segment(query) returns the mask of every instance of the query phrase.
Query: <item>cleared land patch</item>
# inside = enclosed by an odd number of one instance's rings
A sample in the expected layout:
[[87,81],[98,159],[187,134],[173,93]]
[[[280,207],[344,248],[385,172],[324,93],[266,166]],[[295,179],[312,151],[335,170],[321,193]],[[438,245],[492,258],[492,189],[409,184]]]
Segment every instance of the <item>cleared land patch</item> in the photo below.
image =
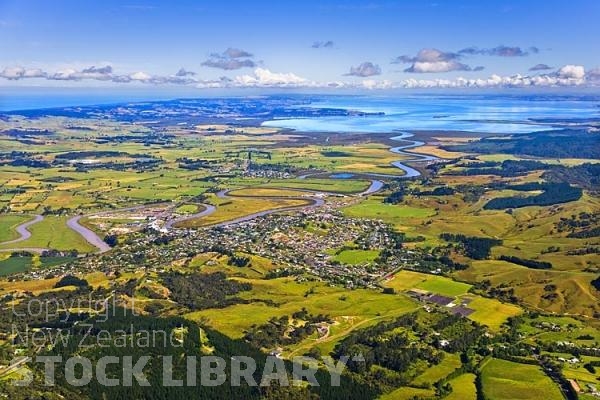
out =
[[539,399],[554,400],[559,400],[564,398],[557,386],[543,372],[539,366],[516,363],[498,359],[491,359],[484,366],[481,373],[482,379],[483,391],[487,398],[500,400],[529,399],[535,400]]

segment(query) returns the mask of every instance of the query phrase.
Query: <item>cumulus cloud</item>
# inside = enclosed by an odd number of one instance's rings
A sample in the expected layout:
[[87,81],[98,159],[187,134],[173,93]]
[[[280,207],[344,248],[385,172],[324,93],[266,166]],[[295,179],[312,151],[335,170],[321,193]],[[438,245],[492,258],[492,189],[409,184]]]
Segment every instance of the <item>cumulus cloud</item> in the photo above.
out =
[[348,76],[368,77],[381,74],[381,68],[377,65],[370,62],[364,62],[359,65],[355,67],[351,67],[349,72],[344,75]]
[[41,78],[46,77],[46,73],[39,69],[35,68],[31,69],[27,69],[20,66],[10,67],[5,68],[1,73],[0,71],[0,77],[10,80],[18,80],[24,78]]
[[398,87],[409,88],[514,88],[537,87],[555,87],[578,86],[582,85],[589,81],[583,66],[573,65],[566,65],[560,69],[557,73],[531,76],[518,74],[510,76],[501,76],[494,74],[487,78],[472,79],[458,78],[451,80],[444,79],[424,80],[409,79],[399,83]]
[[292,73],[276,73],[264,68],[255,68],[253,75],[243,75],[234,78],[232,83],[236,86],[249,87],[288,87],[311,86],[307,80]]
[[585,70],[583,66],[579,65],[565,65],[558,70],[557,74],[559,78],[581,80],[585,78]]
[[362,87],[366,89],[372,90],[379,89],[390,89],[394,87],[394,83],[388,80],[377,80],[369,79],[367,80],[363,80],[361,83]]
[[458,52],[459,54],[470,55],[487,55],[491,56],[512,57],[520,57],[529,55],[531,53],[538,53],[539,49],[533,46],[526,50],[520,47],[516,46],[507,46],[502,45],[492,48],[486,48],[470,47],[463,49]]
[[550,70],[553,68],[545,64],[541,63],[535,65],[530,68],[529,67],[529,71],[539,71]]
[[394,64],[412,64],[403,72],[416,73],[438,73],[454,71],[480,71],[484,69],[482,65],[473,68],[461,61],[465,56],[482,55],[508,57],[513,57],[526,56],[530,54],[539,52],[538,47],[531,47],[526,50],[514,45],[514,47],[501,45],[493,48],[486,48],[470,47],[454,52],[443,51],[433,48],[425,48],[419,51],[416,56],[402,55],[395,58],[392,62]]
[[112,66],[107,65],[100,67],[92,66],[81,70],[77,70],[72,68],[65,68],[52,73],[43,73],[42,76],[50,80],[71,80],[75,81],[84,80],[95,80],[108,81],[114,78]]
[[174,84],[186,84],[195,83],[196,81],[193,77],[194,73],[187,71],[183,68],[174,75],[168,76],[163,76],[151,75],[145,72],[141,71],[128,74],[115,74],[111,65],[105,65],[100,67],[92,66],[79,70],[72,68],[66,68],[51,72],[46,72],[37,68],[33,69],[29,69],[19,66],[6,68],[0,73],[0,77],[11,80],[16,80],[30,78],[43,78],[48,80],[65,81],[75,81],[90,80],[109,81],[117,83],[140,82],[144,83],[161,84],[169,83]]
[[152,79],[152,76],[144,72],[138,71],[140,72],[136,72],[129,75],[130,79],[136,81],[148,81]]
[[[214,80],[202,80],[183,69],[172,75],[153,75],[143,71],[118,74],[109,66],[91,67],[78,70],[70,68],[52,72],[18,66],[6,68],[0,72],[0,77],[8,80],[30,79],[34,78],[52,80],[100,80],[121,83],[161,84],[194,85],[199,88],[216,88],[277,87],[286,88],[367,89],[371,90],[423,88],[510,88],[539,87],[570,87],[584,85],[600,85],[600,67],[586,71],[583,66],[570,64],[559,68],[557,72],[533,75],[522,75],[500,76],[494,74],[487,78],[469,79],[462,77],[451,79],[409,79],[398,81],[367,79],[349,82],[336,81],[328,82],[317,82],[305,79],[293,73],[280,73],[257,67],[252,74],[241,75],[232,79],[224,77]],[[379,66],[366,62],[353,68],[354,76],[368,77],[380,73]],[[434,51],[422,54],[420,59],[433,61],[413,61],[414,65],[419,62],[444,63],[457,61],[448,56],[438,56]]]
[[321,48],[333,48],[334,44],[334,42],[330,40],[326,40],[328,41],[315,41],[312,45],[311,47],[316,49]]
[[412,57],[407,55],[403,55],[398,57],[391,62],[395,64],[402,64],[411,63],[411,66],[405,69],[404,72],[417,73],[436,73],[454,71],[470,71],[472,67],[458,61],[461,57],[459,54],[451,52],[446,52],[432,48],[426,48],[419,51],[416,56]]
[[472,69],[468,65],[461,63],[457,61],[445,61],[425,62],[417,61],[412,65],[404,70],[404,72],[415,73],[438,73],[454,71],[468,71]]
[[217,68],[225,70],[233,70],[248,67],[252,68],[256,66],[256,64],[251,58],[252,54],[244,50],[236,48],[228,48],[222,53],[212,53],[209,59],[203,62],[201,65],[213,68]]

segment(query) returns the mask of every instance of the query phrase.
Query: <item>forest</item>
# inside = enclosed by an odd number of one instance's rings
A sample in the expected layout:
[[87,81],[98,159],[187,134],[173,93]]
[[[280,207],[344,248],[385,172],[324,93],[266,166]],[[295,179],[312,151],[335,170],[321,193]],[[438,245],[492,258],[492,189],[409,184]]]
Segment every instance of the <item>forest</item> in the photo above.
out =
[[470,258],[479,260],[489,258],[492,246],[502,245],[502,240],[496,239],[477,237],[468,236],[461,234],[441,233],[440,238],[449,242],[453,242],[460,243],[465,254]]
[[210,274],[193,273],[187,274],[173,271],[162,274],[162,280],[164,284],[170,291],[170,295],[173,300],[193,310],[200,310],[210,308],[223,308],[243,301],[234,296],[243,291],[248,291],[252,289],[252,285],[248,283],[244,283],[229,279],[223,272],[217,272]]
[[507,154],[532,156],[548,158],[569,158],[600,159],[600,151],[598,133],[590,133],[583,129],[563,129],[559,130],[512,135],[511,139],[484,138],[475,142],[465,144],[442,146],[446,150],[472,153],[489,154],[503,153]]
[[484,209],[498,209],[517,208],[531,206],[545,206],[573,201],[580,199],[583,193],[582,189],[572,186],[567,183],[525,183],[527,184],[513,185],[506,186],[505,189],[521,191],[530,191],[543,190],[543,193],[536,195],[523,197],[519,196],[503,197],[494,198],[484,205]]
[[503,255],[499,257],[500,260],[505,261],[527,267],[533,269],[551,269],[553,265],[549,262],[539,261],[534,260],[524,259],[514,256],[507,256]]

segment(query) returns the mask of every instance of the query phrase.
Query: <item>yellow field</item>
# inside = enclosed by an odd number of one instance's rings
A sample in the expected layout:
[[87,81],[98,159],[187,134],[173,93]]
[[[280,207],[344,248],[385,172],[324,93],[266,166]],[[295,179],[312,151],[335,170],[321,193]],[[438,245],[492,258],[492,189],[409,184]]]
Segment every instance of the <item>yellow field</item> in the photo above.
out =
[[179,226],[192,227],[207,226],[234,220],[241,217],[265,211],[285,208],[290,207],[298,207],[312,204],[311,200],[287,199],[257,199],[235,198],[231,198],[221,202],[217,205],[217,209],[214,213],[198,219],[186,221]]
[[468,307],[476,311],[470,315],[469,318],[486,326],[493,330],[499,330],[501,325],[506,322],[509,317],[513,317],[521,314],[523,310],[517,306],[511,304],[499,302],[498,300],[481,297],[473,297],[473,299],[468,305]]
[[255,188],[246,188],[234,190],[227,193],[231,196],[238,197],[305,197],[310,195],[309,193],[302,191],[286,189],[269,188],[261,187],[257,187]]
[[[512,282],[511,287],[515,289],[515,294],[526,304],[535,309],[541,309],[558,312],[578,313],[591,316],[594,310],[598,310],[599,298],[590,283],[598,275],[593,273],[546,270],[535,270],[502,261],[492,260],[473,261],[471,268],[455,273],[459,279],[474,282],[488,279],[495,286],[503,282]],[[544,293],[544,286],[549,284],[556,284],[559,298],[552,303],[541,298]]]
[[423,154],[432,155],[444,159],[450,159],[462,157],[468,154],[467,153],[457,152],[450,152],[442,149],[436,146],[427,145],[423,145],[423,146],[407,149],[411,152]]
[[393,288],[397,291],[407,291],[411,289],[420,289],[433,293],[470,301],[467,307],[476,310],[468,318],[479,323],[487,326],[494,331],[498,331],[503,323],[510,317],[521,314],[523,310],[517,306],[511,304],[503,303],[497,300],[474,295],[468,293],[471,285],[455,281],[449,278],[435,275],[403,270],[399,272],[390,280],[384,282],[384,286]]

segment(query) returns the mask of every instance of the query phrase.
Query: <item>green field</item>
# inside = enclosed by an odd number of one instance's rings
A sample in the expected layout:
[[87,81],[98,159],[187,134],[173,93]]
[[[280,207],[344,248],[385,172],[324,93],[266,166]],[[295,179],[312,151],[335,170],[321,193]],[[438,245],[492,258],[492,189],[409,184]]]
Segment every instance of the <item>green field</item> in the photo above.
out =
[[0,261],[0,276],[5,276],[26,271],[32,266],[32,257],[10,257],[10,258]]
[[520,364],[498,359],[491,359],[486,362],[481,371],[483,391],[487,398],[497,400],[533,399],[557,400],[564,399],[558,387],[552,382],[550,378],[543,373],[539,366],[534,365]]
[[390,280],[383,282],[384,286],[393,288],[397,291],[402,292],[407,291],[414,288],[424,290],[433,293],[470,301],[466,307],[476,310],[468,317],[473,320],[487,326],[496,331],[500,329],[501,325],[510,317],[521,314],[524,311],[519,307],[513,304],[503,303],[498,300],[474,295],[468,293],[472,285],[456,281],[450,278],[437,275],[428,274],[404,270],[397,272]]
[[41,267],[50,267],[66,263],[74,259],[70,257],[37,257],[25,256],[23,257],[10,257],[0,261],[0,276],[4,276],[24,272],[37,265]]
[[475,380],[476,376],[470,373],[460,375],[460,376],[451,380],[450,383],[452,387],[452,393],[444,398],[447,400],[476,400],[477,396],[475,384]]
[[29,239],[16,243],[1,246],[0,249],[5,248],[47,248],[59,250],[68,250],[75,249],[81,252],[91,252],[97,250],[92,246],[76,232],[67,227],[66,222],[69,217],[45,216],[44,220],[31,226],[29,229],[32,235]]
[[442,362],[427,369],[414,380],[410,383],[414,385],[419,385],[429,383],[434,383],[441,379],[446,377],[456,369],[461,367],[461,363],[459,354],[445,353]]
[[199,208],[199,206],[194,204],[184,204],[178,207],[177,207],[175,211],[180,214],[192,214],[198,212]]
[[521,308],[515,305],[501,302],[497,300],[483,297],[473,297],[473,299],[468,305],[468,307],[476,311],[468,317],[497,331],[503,323],[510,317],[520,315],[523,311]]
[[394,391],[379,397],[380,400],[410,400],[422,398],[433,398],[434,394],[433,389],[428,389],[409,387],[402,387]]
[[31,217],[26,215],[5,214],[0,216],[0,243],[18,238],[19,236],[15,230],[16,227],[32,219]]
[[334,260],[339,262],[343,264],[353,265],[357,265],[367,263],[372,263],[379,255],[379,251],[375,250],[364,250],[354,249],[352,250],[344,250],[342,251],[334,257]]
[[278,181],[272,181],[264,184],[265,187],[275,187],[301,189],[347,194],[358,193],[367,189],[370,185],[369,181],[350,179],[333,179],[311,178],[304,179],[290,179]]
[[[315,282],[298,283],[289,278],[280,278],[271,280],[243,279],[253,285],[253,290],[239,294],[241,298],[254,300],[248,304],[238,304],[222,309],[213,309],[194,312],[187,315],[191,319],[203,321],[231,337],[236,338],[243,336],[243,332],[253,324],[262,325],[274,316],[290,315],[304,307],[311,313],[316,315],[320,313],[329,315],[337,320],[342,329],[336,329],[337,333],[333,331],[329,339],[338,340],[357,327],[376,322],[382,318],[397,316],[416,309],[417,305],[407,297],[383,295],[378,291],[365,289],[359,289],[349,292],[341,287],[332,287],[323,283]],[[259,300],[272,301],[278,306],[268,305]],[[307,349],[311,347],[310,342]]]
[[405,270],[401,270],[390,280],[385,282],[385,286],[392,287],[398,291],[405,291],[415,288],[430,291],[430,292],[447,296],[459,296],[467,293],[472,285],[461,282],[455,281],[449,278],[437,275],[428,274]]
[[376,196],[365,200],[360,203],[343,209],[345,215],[350,217],[361,218],[381,219],[394,225],[403,223],[407,219],[416,218],[425,218],[434,215],[435,211],[429,208],[420,208],[402,205],[383,204]]

